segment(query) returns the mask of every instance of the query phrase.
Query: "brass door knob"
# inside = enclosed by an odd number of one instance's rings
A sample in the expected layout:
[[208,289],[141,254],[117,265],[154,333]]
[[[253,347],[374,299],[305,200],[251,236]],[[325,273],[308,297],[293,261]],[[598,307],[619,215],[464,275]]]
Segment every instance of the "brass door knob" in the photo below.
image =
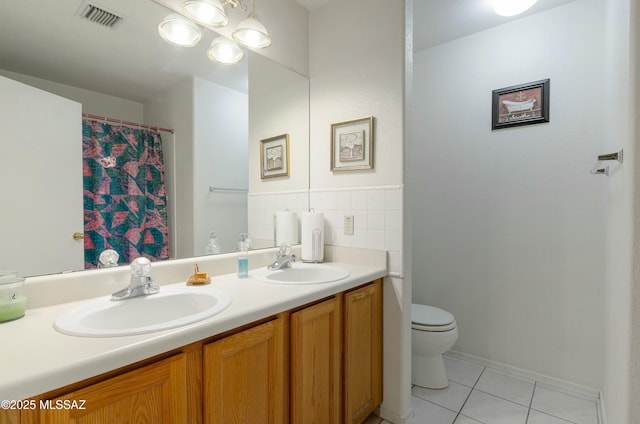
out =
[[75,241],[80,240],[84,238],[84,234],[83,233],[75,232],[72,236]]

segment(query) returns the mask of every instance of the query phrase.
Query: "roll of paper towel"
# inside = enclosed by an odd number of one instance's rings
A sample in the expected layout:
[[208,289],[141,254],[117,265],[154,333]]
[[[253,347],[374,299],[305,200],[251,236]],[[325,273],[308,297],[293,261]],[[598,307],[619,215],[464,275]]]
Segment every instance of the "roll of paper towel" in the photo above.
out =
[[285,211],[285,212],[276,212],[276,246],[279,246],[283,243],[287,243],[291,245],[299,243],[298,230],[298,217],[296,212]]
[[303,212],[301,218],[301,260],[307,262],[322,262],[324,259],[324,216],[322,212]]

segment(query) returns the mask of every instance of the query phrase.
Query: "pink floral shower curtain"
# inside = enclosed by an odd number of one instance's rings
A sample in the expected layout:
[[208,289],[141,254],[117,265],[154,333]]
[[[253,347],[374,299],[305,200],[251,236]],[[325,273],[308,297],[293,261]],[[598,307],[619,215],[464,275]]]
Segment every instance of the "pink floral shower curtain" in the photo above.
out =
[[120,256],[119,263],[128,263],[137,257],[143,256],[153,260],[169,259],[166,194],[161,134],[154,131],[132,128],[86,119],[83,122],[83,155],[85,268],[93,268],[97,266],[99,254],[106,249],[115,249]]

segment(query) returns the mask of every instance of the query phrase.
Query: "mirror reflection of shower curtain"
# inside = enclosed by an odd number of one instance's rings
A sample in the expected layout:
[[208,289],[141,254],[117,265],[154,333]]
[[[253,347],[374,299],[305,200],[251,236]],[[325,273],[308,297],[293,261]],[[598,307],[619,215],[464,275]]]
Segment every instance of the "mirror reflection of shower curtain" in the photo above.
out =
[[106,249],[115,249],[120,255],[119,263],[127,264],[140,255],[153,260],[169,259],[166,192],[161,135],[154,131],[110,124],[89,119],[83,119],[83,163],[85,268],[96,268],[100,252]]

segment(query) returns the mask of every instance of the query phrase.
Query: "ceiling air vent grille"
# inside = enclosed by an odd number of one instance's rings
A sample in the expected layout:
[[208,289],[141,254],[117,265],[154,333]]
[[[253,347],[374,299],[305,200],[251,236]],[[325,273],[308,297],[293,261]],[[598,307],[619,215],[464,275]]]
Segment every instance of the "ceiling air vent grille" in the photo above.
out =
[[81,16],[86,19],[90,21],[107,27],[112,28],[121,21],[123,20],[123,17],[116,14],[108,11],[100,7],[90,3],[86,3],[81,11]]

